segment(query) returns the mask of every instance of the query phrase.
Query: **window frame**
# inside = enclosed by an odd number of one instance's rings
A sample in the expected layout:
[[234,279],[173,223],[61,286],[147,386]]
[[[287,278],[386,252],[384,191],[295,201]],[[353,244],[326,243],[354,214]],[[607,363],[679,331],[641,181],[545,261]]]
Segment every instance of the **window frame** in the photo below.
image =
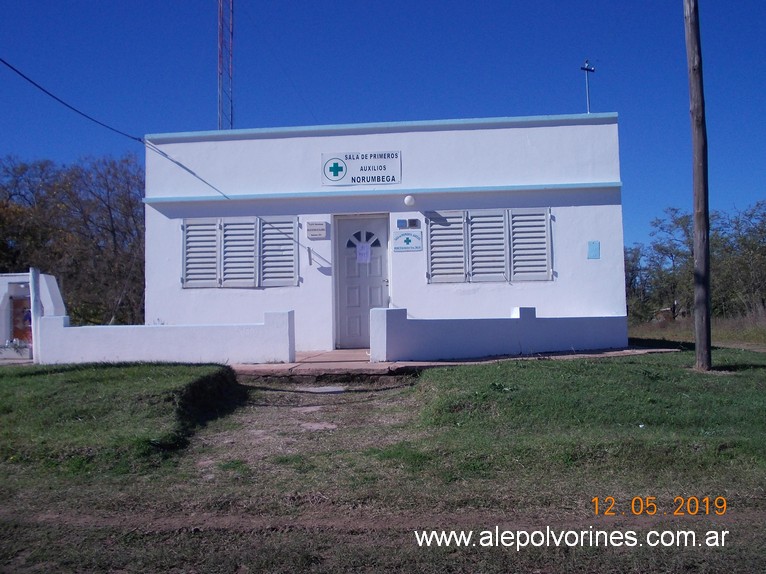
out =
[[[254,216],[226,218],[192,218],[184,219],[181,226],[182,244],[182,267],[181,284],[184,289],[205,288],[267,288],[299,285],[298,233],[299,225],[298,216]],[[194,279],[193,274],[207,271],[205,279]],[[212,246],[211,232],[216,235]],[[215,278],[210,277],[214,269]],[[189,233],[199,229],[199,233]],[[202,244],[195,247],[194,243]]]
[[[509,210],[508,218],[509,236],[509,265],[511,282],[542,281],[549,281],[553,279],[551,231],[551,208],[515,208]],[[539,262],[536,270],[522,269],[531,265],[522,265],[517,263],[523,254],[516,258],[516,253],[525,249],[531,251],[538,250],[532,256],[542,257],[544,261],[544,269],[540,269]],[[535,223],[532,218],[539,218]],[[526,231],[518,228],[527,227]],[[542,249],[542,254],[538,253]]]
[[[220,246],[219,220],[214,218],[199,218],[195,219],[184,220],[182,227],[182,275],[181,280],[184,288],[210,288],[219,286],[220,266],[219,256]],[[214,246],[204,246],[200,245],[204,240],[200,235],[204,233],[209,236],[213,235]],[[212,259],[212,265],[210,262],[204,263],[198,260],[203,259]],[[196,278],[204,273],[206,278]],[[206,271],[200,270],[204,266]],[[199,236],[196,230],[200,229]]]
[[426,276],[428,283],[459,283],[548,281],[553,279],[551,230],[551,208],[510,208],[506,209],[483,209],[434,211],[426,216],[427,248],[427,269]]
[[[453,283],[466,281],[466,257],[465,246],[466,242],[465,231],[465,223],[466,213],[462,211],[445,211],[437,214],[438,220],[431,215],[427,216],[427,278],[429,283]],[[440,226],[435,229],[434,224]],[[433,254],[436,249],[436,256]]]

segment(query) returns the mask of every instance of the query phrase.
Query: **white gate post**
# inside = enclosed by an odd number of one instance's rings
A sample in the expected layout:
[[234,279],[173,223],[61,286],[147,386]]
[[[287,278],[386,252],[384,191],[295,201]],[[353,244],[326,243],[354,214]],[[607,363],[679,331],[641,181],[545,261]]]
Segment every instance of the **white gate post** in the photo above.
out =
[[41,303],[40,290],[40,274],[39,269],[31,267],[29,271],[30,303],[31,311],[32,335],[32,353],[34,362],[39,364],[39,351],[41,348],[39,321],[43,314],[43,308]]

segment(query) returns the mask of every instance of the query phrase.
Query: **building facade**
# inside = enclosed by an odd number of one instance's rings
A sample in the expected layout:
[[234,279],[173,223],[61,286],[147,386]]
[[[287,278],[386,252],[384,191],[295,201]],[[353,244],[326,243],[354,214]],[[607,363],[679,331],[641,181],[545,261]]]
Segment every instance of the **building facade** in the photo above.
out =
[[301,351],[370,347],[370,309],[406,309],[407,317],[415,320],[510,318],[516,309],[533,307],[538,318],[613,318],[619,328],[598,346],[621,347],[627,344],[618,130],[616,113],[583,115],[416,122],[150,135],[146,161],[146,323],[160,325],[212,325],[261,323],[266,312],[294,311],[296,350]]

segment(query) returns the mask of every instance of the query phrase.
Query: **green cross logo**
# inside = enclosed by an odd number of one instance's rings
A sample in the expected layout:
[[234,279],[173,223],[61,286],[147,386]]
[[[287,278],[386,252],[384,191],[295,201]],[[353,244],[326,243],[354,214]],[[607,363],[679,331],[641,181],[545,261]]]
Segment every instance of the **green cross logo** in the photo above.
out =
[[344,178],[347,171],[347,167],[344,161],[339,158],[333,158],[324,163],[324,174],[326,178],[332,181],[338,181]]
[[334,177],[337,177],[340,172],[344,171],[342,167],[336,162],[334,162],[330,168],[327,170],[331,172]]
[[407,237],[408,238],[405,238],[403,242],[408,246],[412,242],[411,238]]

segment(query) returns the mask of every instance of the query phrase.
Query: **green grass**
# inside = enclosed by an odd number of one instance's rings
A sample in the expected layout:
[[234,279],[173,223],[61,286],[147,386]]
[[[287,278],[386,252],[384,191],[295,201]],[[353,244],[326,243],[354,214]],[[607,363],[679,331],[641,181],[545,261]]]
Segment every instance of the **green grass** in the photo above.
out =
[[685,476],[690,483],[720,475],[734,477],[739,472],[764,471],[766,464],[766,355],[729,350],[716,352],[716,370],[710,375],[689,370],[689,352],[624,358],[566,361],[519,361],[424,372],[416,391],[422,396],[421,426],[437,430],[432,439],[415,447],[408,442],[391,445],[376,455],[380,459],[393,459],[410,468],[447,481],[495,477],[514,468],[535,469],[565,481],[573,472],[590,475],[593,479],[612,474],[632,483],[628,476]]
[[232,459],[218,464],[220,470],[228,472],[240,477],[246,477],[251,474],[251,470],[245,461],[240,459]]
[[[419,497],[423,504],[457,509],[464,505],[498,507],[508,504],[507,492],[512,492],[514,507],[530,510],[547,508],[558,498],[568,507],[587,508],[592,496],[620,496],[624,501],[641,494],[662,497],[667,507],[676,495],[730,496],[738,507],[761,508],[763,500],[758,493],[766,472],[766,355],[743,351],[721,350],[714,352],[715,370],[708,374],[692,371],[693,353],[685,352],[607,359],[588,359],[568,361],[533,360],[425,371],[414,391],[421,406],[416,424],[424,440],[407,439],[363,452],[369,470],[385,477],[387,466],[399,482],[390,489],[409,501]],[[458,496],[454,485],[467,485],[483,494],[467,499],[461,489]],[[496,490],[503,483],[509,484],[509,491]]]
[[315,470],[317,468],[315,464],[309,461],[308,457],[301,454],[289,454],[287,455],[278,455],[273,457],[272,460],[275,464],[280,465],[287,466],[297,473],[302,474]]
[[[640,573],[649,571],[701,573],[766,571],[763,549],[766,465],[766,354],[716,348],[713,373],[692,371],[693,351],[598,359],[514,361],[425,371],[413,386],[324,396],[295,392],[295,383],[250,388],[250,402],[209,424],[199,405],[209,403],[198,381],[215,377],[218,368],[135,366],[3,370],[0,391],[0,430],[4,457],[0,461],[0,506],[11,509],[0,520],[0,571],[118,571],[292,572],[503,572]],[[431,549],[415,546],[413,528],[486,529],[497,524],[511,528],[601,528],[644,532],[649,529],[731,530],[730,544],[723,549],[625,548]],[[593,515],[592,497],[615,497],[621,509],[629,509],[632,497],[655,497],[661,511],[672,511],[674,496],[726,497],[729,507],[726,517],[617,517],[609,523]],[[177,454],[172,472],[145,464],[165,451],[142,454],[131,445],[138,435],[143,445],[172,444]],[[328,432],[305,432],[299,424],[306,420],[332,421],[338,427]],[[79,433],[85,407],[101,424]],[[51,463],[65,472],[38,475],[38,468]],[[126,460],[124,475],[112,472],[116,460]],[[311,404],[322,408],[308,413],[293,408]],[[75,418],[70,404],[80,401]]]
[[412,473],[422,472],[426,468],[432,463],[433,454],[426,452],[419,447],[412,444],[409,441],[396,443],[382,448],[373,448],[367,452],[381,461],[389,461],[403,468]]
[[237,394],[237,386],[232,371],[216,366],[195,366],[143,364],[139,365],[92,365],[36,367],[3,367],[0,388],[0,460],[18,463],[28,463],[57,468],[76,474],[98,469],[128,472],[140,464],[157,462],[184,445],[193,427],[203,421],[211,409],[226,408],[226,388],[234,400]]

